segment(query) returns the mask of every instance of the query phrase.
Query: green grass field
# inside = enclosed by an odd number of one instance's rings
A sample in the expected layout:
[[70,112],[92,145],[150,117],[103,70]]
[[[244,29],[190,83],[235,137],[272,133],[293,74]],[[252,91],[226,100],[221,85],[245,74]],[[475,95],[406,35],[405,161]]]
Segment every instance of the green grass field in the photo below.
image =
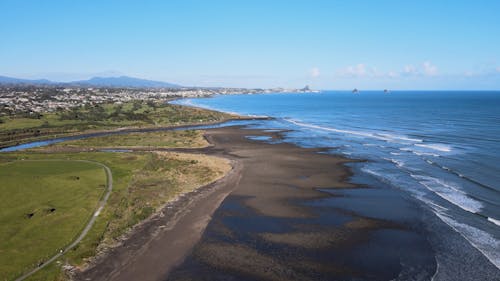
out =
[[[31,220],[24,217],[27,213],[36,208],[31,205],[31,200],[26,200],[31,196],[36,197],[40,196],[39,211],[46,216],[44,212],[56,198],[65,198],[66,195],[57,193],[57,190],[48,190],[40,195],[41,184],[34,184],[29,180],[44,173],[57,177],[63,175],[60,181],[50,178],[47,182],[61,182],[74,180],[75,174],[69,165],[61,170],[54,165],[64,166],[69,163],[84,164],[77,162],[31,162],[27,160],[67,159],[72,160],[92,160],[110,167],[114,178],[113,190],[106,206],[103,210],[92,228],[80,244],[53,263],[27,279],[39,281],[65,280],[60,267],[65,264],[80,265],[88,258],[94,256],[102,249],[116,244],[116,239],[125,233],[128,229],[157,211],[166,203],[182,193],[191,191],[224,175],[230,168],[229,163],[223,159],[201,155],[178,153],[162,153],[146,152],[124,153],[96,152],[74,153],[51,153],[25,152],[23,153],[0,153],[0,180],[5,179],[14,186],[23,185],[24,187],[18,190],[16,196],[2,196],[2,204],[12,206],[12,210],[5,214],[2,207],[0,218],[7,217],[6,221],[2,221],[2,235],[17,236],[9,232],[18,223],[26,223],[37,218],[35,213]],[[40,259],[39,257],[21,256],[17,259],[10,258],[16,251],[24,253],[25,249],[22,243],[31,244],[34,239],[28,235],[6,239],[0,236],[0,276],[4,276],[7,271],[14,273],[28,266],[36,266]],[[88,182],[88,187],[81,187],[81,192],[66,196],[78,196],[93,201],[86,218],[89,218],[98,198],[104,189],[105,175],[101,167],[86,164],[90,171],[98,171],[99,176],[96,183]],[[55,253],[48,248],[60,249],[62,240],[55,235],[51,236],[41,233],[43,238],[55,246],[45,248],[46,256]],[[59,228],[47,226],[44,231],[60,232]],[[85,208],[73,206],[72,212],[84,212]],[[83,224],[79,224],[73,233],[79,233]],[[81,175],[79,182],[83,182],[84,170],[77,175]],[[24,177],[15,176],[22,172]],[[2,183],[0,191],[6,188]],[[12,252],[5,252],[10,248]]]
[[[107,247],[112,247],[126,231],[155,212],[166,203],[182,193],[191,191],[224,175],[231,168],[227,161],[219,158],[193,154],[144,152],[124,153],[98,152],[58,151],[59,147],[70,146],[87,148],[116,147],[203,147],[208,145],[201,131],[165,131],[163,132],[139,133],[91,138],[23,152],[0,153],[0,204],[0,280],[10,280],[35,267],[67,245],[79,234],[94,211],[99,198],[104,191],[106,178],[102,167],[74,160],[90,160],[104,164],[111,169],[114,181],[113,190],[107,204],[86,237],[75,247],[57,260],[27,279],[39,281],[67,280],[61,269],[64,264],[81,265]],[[131,102],[120,105],[112,104],[77,108],[68,111],[45,114],[39,118],[5,117],[0,124],[0,147],[57,136],[128,127],[153,127],[192,124],[227,120],[233,116],[211,111],[165,104]]]
[[0,203],[1,207],[0,212],[0,269],[2,280],[9,280],[49,258],[73,241],[88,221],[105,189],[106,177],[103,168],[94,164],[71,161],[21,161],[0,163]]

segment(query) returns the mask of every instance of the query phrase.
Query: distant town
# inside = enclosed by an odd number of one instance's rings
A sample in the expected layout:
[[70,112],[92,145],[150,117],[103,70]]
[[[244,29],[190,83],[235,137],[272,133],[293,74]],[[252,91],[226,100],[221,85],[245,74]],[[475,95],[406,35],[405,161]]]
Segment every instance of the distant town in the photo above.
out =
[[105,103],[122,103],[137,100],[146,102],[150,101],[163,102],[177,98],[183,98],[206,97],[218,94],[228,95],[231,94],[252,94],[275,93],[301,93],[314,92],[307,86],[302,89],[286,89],[282,88],[264,89],[222,88],[127,88],[105,87],[86,87],[72,86],[70,87],[12,84],[8,85],[0,85],[0,117],[4,116],[19,115],[34,115],[47,112],[63,111],[72,108],[86,106],[90,106]]

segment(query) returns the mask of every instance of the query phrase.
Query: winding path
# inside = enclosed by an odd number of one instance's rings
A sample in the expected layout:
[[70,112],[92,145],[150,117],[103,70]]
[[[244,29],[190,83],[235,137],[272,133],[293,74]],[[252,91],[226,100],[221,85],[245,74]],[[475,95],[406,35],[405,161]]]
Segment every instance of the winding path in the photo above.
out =
[[[78,237],[69,245],[60,252],[44,262],[43,264],[36,268],[15,279],[15,281],[20,281],[25,279],[29,277],[38,271],[47,266],[54,261],[63,255],[82,241],[92,227],[96,220],[98,216],[104,207],[111,193],[113,186],[113,180],[111,171],[109,167],[101,163],[93,161],[85,160],[70,160],[70,161],[90,163],[103,167],[106,173],[107,181],[107,190],[106,194],[102,197],[98,204],[98,207],[85,227]],[[40,160],[43,161],[69,161],[67,160]],[[24,160],[27,161],[37,161],[35,160]]]

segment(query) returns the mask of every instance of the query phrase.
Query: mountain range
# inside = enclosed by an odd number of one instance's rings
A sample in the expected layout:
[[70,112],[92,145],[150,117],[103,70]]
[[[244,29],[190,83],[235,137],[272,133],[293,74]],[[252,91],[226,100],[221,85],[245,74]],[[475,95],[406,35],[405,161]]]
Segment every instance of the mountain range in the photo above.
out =
[[24,79],[2,76],[0,76],[0,85],[4,85],[8,84],[11,85],[17,84],[28,85],[41,85],[45,86],[49,85],[60,86],[73,86],[96,87],[114,87],[137,88],[179,88],[183,86],[175,84],[159,81],[150,80],[126,76],[110,77],[94,77],[87,80],[83,80],[67,82],[59,82],[42,79],[33,80],[29,79]]

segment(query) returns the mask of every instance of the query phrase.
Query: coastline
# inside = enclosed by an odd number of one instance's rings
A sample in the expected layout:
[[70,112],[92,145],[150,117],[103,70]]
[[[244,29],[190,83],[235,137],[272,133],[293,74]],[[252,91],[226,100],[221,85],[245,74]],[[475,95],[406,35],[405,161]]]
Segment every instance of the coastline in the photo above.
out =
[[[307,149],[288,144],[268,144],[247,139],[248,135],[266,136],[278,140],[281,132],[266,132],[262,130],[251,130],[240,127],[227,127],[206,130],[206,138],[211,143],[210,147],[189,149],[189,153],[199,153],[226,158],[231,161],[233,168],[226,176],[215,182],[191,192],[168,204],[156,215],[139,224],[123,239],[121,244],[111,249],[94,260],[89,267],[72,273],[74,280],[138,280],[162,280],[191,253],[192,249],[199,241],[206,227],[210,222],[213,214],[228,195],[235,193],[239,197],[240,181],[249,169],[258,170],[261,160],[251,163],[244,160],[251,157],[234,154],[235,150],[256,149],[264,149],[259,157],[276,155],[281,158],[295,154],[300,157],[308,157],[312,160],[320,158],[322,163],[329,163],[335,166],[336,172],[331,175],[325,170],[317,174],[312,181],[325,188],[333,184],[338,188],[355,188],[345,180],[352,174],[344,163],[355,161],[336,156],[317,154],[322,149]],[[289,217],[310,217],[306,214],[301,214],[301,209],[284,201],[289,199],[310,198],[321,198],[327,195],[310,186],[295,194],[281,188],[266,195],[260,200],[249,202],[253,207],[270,216]],[[183,149],[164,149],[172,151],[187,151]],[[302,171],[306,165],[297,168]],[[288,162],[287,158],[280,161]]]
[[[273,119],[273,117],[262,115],[243,115],[239,113],[235,112],[226,111],[215,108],[207,107],[203,107],[195,104],[189,103],[174,103],[177,101],[186,101],[187,98],[176,98],[169,101],[167,102],[170,104],[176,105],[189,108],[205,110],[213,111],[223,113],[234,116],[237,116],[236,120],[240,120],[237,118],[241,118],[241,120],[256,119],[260,119],[264,120],[269,119]],[[197,97],[197,99],[202,98],[204,99],[209,98],[213,98],[217,97],[217,94],[205,97]],[[240,95],[245,95],[243,94],[237,94]]]
[[[197,280],[196,276],[204,275],[209,280],[219,279],[240,280],[328,280],[332,278],[389,279],[420,276],[430,280],[435,276],[470,276],[470,269],[464,268],[450,275],[450,269],[440,267],[437,260],[450,258],[434,251],[442,247],[437,237],[428,237],[429,229],[422,225],[422,218],[431,221],[435,219],[409,199],[404,192],[365,184],[353,179],[362,176],[350,165],[363,160],[350,159],[338,154],[324,154],[332,148],[302,148],[296,145],[282,142],[285,130],[265,129],[250,129],[245,125],[204,129],[210,146],[201,148],[131,148],[131,152],[148,150],[195,153],[230,158],[233,168],[225,177],[211,184],[201,187],[170,202],[158,213],[140,223],[122,237],[119,245],[108,249],[91,260],[88,267],[72,269],[66,272],[75,280]],[[183,125],[174,127],[127,129],[115,133],[143,132],[191,127]],[[273,118],[243,117],[207,124],[215,125],[234,120],[272,120]],[[483,256],[475,256],[474,265],[489,263]],[[446,251],[455,252],[451,243]],[[486,280],[494,280],[488,273]],[[245,259],[234,258],[243,255]],[[192,127],[205,126],[197,124]]]
[[[362,192],[369,187],[349,183],[349,178],[354,174],[346,164],[358,161],[340,156],[321,153],[324,149],[302,148],[292,144],[279,142],[282,132],[251,129],[241,126],[206,129],[206,138],[212,144],[208,147],[196,149],[171,149],[171,151],[198,153],[228,158],[234,166],[230,173],[218,181],[188,194],[169,204],[157,215],[145,221],[133,229],[122,243],[98,258],[87,268],[73,272],[73,280],[188,280],[196,280],[202,273],[208,279],[232,278],[247,280],[312,280],[336,277],[340,278],[351,277],[394,277],[400,273],[399,262],[391,258],[384,261],[391,266],[379,268],[372,256],[368,265],[357,267],[355,262],[363,256],[355,249],[361,247],[379,253],[380,249],[370,249],[372,243],[381,243],[383,247],[408,247],[426,261],[423,266],[430,277],[435,270],[429,245],[423,240],[414,238],[418,231],[407,224],[389,219],[375,218],[341,207],[328,208],[309,204],[333,199],[348,199],[347,195],[336,195],[329,192]],[[387,232],[405,242],[392,246],[385,236],[372,241],[374,235]],[[279,143],[274,143],[252,140],[249,136],[265,137]],[[347,259],[345,263],[337,256],[332,260],[323,258],[339,254]],[[286,252],[294,253],[298,256],[286,254],[282,256]],[[269,272],[269,267],[278,268]],[[365,197],[358,204],[364,204]]]
[[[358,269],[356,264],[361,257],[354,249],[372,242],[370,238],[380,232],[400,232],[394,236],[405,241],[401,244],[392,246],[383,241],[386,247],[409,247],[423,262],[417,270],[422,270],[424,275],[431,277],[436,271],[433,253],[427,241],[421,237],[416,244],[412,237],[421,231],[405,223],[387,218],[375,218],[352,209],[339,207],[329,208],[307,205],[311,202],[347,197],[343,194],[337,195],[329,191],[362,190],[372,188],[350,182],[354,170],[346,164],[364,161],[347,158],[339,154],[324,154],[330,148],[302,148],[294,144],[282,143],[284,130],[249,129],[245,126],[228,127],[205,129],[205,137],[210,144],[207,148],[161,149],[167,151],[197,153],[222,157],[230,160],[233,168],[226,176],[214,183],[204,186],[169,203],[157,214],[134,227],[118,245],[98,256],[85,268],[73,270],[70,274],[73,280],[186,280],[196,280],[202,273],[208,279],[233,278],[245,280],[314,280],[328,278],[396,277],[402,270],[393,258],[383,261],[391,265],[386,268],[372,267],[380,262],[372,256]],[[308,261],[304,264],[295,259],[282,261],[282,250],[296,252],[299,259]],[[226,222],[236,215],[251,225],[250,230],[241,225]],[[339,252],[349,257],[347,263],[337,256],[330,262],[325,263],[323,259]],[[235,120],[268,120],[273,118],[260,118],[243,116]],[[260,248],[261,244],[278,249],[278,257],[273,249],[270,253]],[[355,206],[361,206],[366,198],[358,198]],[[252,243],[242,242],[250,238],[244,236],[250,236]],[[269,272],[268,266],[279,268]],[[324,214],[325,209],[330,209],[331,214]],[[235,258],[242,254],[246,259]]]
[[[123,270],[132,270],[140,277],[151,269],[150,265],[157,269],[155,260],[161,255],[162,261],[170,267],[179,264],[192,246],[199,238],[211,215],[227,195],[231,192],[234,185],[238,180],[242,167],[238,162],[231,161],[231,170],[221,178],[213,182],[181,195],[169,202],[158,212],[133,227],[119,239],[118,244],[104,250],[99,254],[91,259],[83,268],[73,268],[67,271],[72,280],[106,280],[120,280],[117,276],[123,274]],[[147,261],[138,267],[129,268],[138,256],[148,253],[150,248],[156,251],[151,255],[145,254]],[[163,250],[173,254],[162,256]],[[178,151],[172,149],[166,151]],[[193,204],[197,209],[192,208]],[[203,153],[205,155],[215,155]]]
[[[414,255],[425,262],[416,266],[430,277],[436,271],[431,248],[423,238],[414,239],[421,234],[409,224],[386,217],[374,217],[328,202],[332,200],[355,200],[351,205],[364,208],[366,203],[380,200],[379,196],[366,195],[360,198],[342,193],[349,192],[360,194],[373,191],[371,187],[351,183],[352,170],[346,164],[359,162],[339,155],[325,154],[321,148],[302,148],[293,144],[280,142],[272,143],[282,138],[281,133],[245,128],[224,128],[208,130],[209,139],[228,153],[243,163],[242,177],[237,187],[228,196],[216,211],[200,239],[182,263],[158,278],[141,276],[145,280],[176,280],[197,280],[201,275],[207,280],[324,280],[354,278],[367,279],[389,279],[397,277],[401,270],[399,260],[392,256],[388,258],[384,251],[394,251],[402,247],[410,250],[402,256]],[[262,136],[271,137],[271,142],[252,140],[247,136]],[[134,280],[125,274],[116,280]],[[398,204],[400,198],[388,200]],[[373,245],[383,248],[372,249]],[[394,244],[391,239],[400,240]]]
[[[276,121],[260,122],[258,128],[291,128],[296,131],[287,135],[287,141],[308,147],[320,147],[334,142],[338,147],[328,152],[367,159],[366,163],[349,165],[353,168],[354,176],[350,180],[381,191],[364,190],[354,195],[393,194],[398,200],[387,200],[390,205],[402,205],[408,201],[418,212],[397,208],[399,214],[388,212],[389,207],[383,205],[373,208],[357,206],[358,202],[347,204],[347,199],[330,200],[327,205],[342,202],[342,207],[369,217],[394,218],[425,234],[420,236],[428,241],[435,252],[434,263],[438,268],[432,280],[496,280],[499,270],[497,221],[489,219],[499,217],[498,208],[491,199],[498,199],[498,191],[495,187],[497,155],[488,155],[497,149],[498,145],[468,138],[460,132],[468,131],[466,118],[453,119],[450,111],[436,112],[436,118],[417,117],[410,115],[399,115],[402,105],[408,106],[417,101],[424,112],[435,109],[434,102],[443,106],[449,103],[460,104],[465,112],[469,108],[464,101],[472,102],[476,99],[485,99],[493,101],[490,94],[448,92],[443,94],[443,99],[439,102],[430,96],[421,96],[419,92],[409,92],[402,96],[393,95],[388,99],[380,93],[362,100],[352,96],[344,96],[335,92],[313,99],[298,97],[289,103],[273,97],[240,97],[193,101],[192,104],[201,104],[202,108],[221,109],[273,116]],[[474,132],[494,139],[494,134],[482,130],[482,124]],[[453,135],[446,133],[442,124],[454,123]],[[493,103],[485,108],[485,114],[494,118],[494,107]],[[391,123],[401,117],[406,128]],[[339,194],[353,196],[354,192],[328,192],[335,196]],[[470,147],[478,148],[477,155],[471,153]],[[471,116],[474,122],[481,122],[478,116]],[[394,112],[384,112],[393,108],[399,108]],[[484,165],[484,169],[477,169],[477,165]],[[403,204],[394,204],[390,201],[399,201]],[[420,122],[428,125],[420,128]],[[282,124],[286,121],[293,124]]]

